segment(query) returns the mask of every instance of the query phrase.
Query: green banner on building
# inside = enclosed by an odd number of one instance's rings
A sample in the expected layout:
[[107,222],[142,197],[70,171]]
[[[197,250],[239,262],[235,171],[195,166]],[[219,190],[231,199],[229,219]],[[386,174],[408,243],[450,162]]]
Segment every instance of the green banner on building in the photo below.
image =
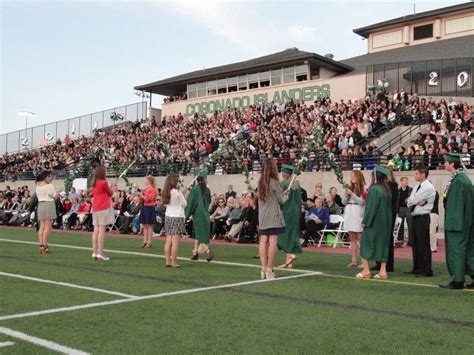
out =
[[251,105],[259,105],[273,102],[283,104],[291,100],[298,101],[312,102],[318,98],[323,97],[330,97],[330,84],[325,84],[320,86],[318,85],[313,86],[276,91],[272,94],[264,93],[252,95],[247,95],[224,99],[213,100],[196,103],[191,103],[187,105],[185,115],[190,117],[196,113],[201,114],[210,114],[216,111],[224,111],[229,108],[238,109],[243,109],[247,108]]

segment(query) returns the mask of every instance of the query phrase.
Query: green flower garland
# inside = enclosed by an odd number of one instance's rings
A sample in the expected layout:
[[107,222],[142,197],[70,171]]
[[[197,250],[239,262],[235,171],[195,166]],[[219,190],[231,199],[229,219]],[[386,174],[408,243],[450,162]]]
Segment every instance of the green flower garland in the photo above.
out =
[[179,170],[175,163],[174,163],[172,155],[168,147],[165,143],[161,132],[157,132],[151,139],[143,149],[138,153],[136,157],[127,168],[125,168],[116,180],[123,179],[128,187],[130,184],[127,178],[128,171],[135,166],[139,159],[143,158],[144,154],[155,145],[158,151],[163,153],[164,157],[163,161],[169,166],[172,173],[177,176],[181,185],[184,183],[179,173]]
[[64,187],[66,192],[70,190],[73,185],[74,180],[81,175],[81,171],[86,167],[90,168],[88,174],[89,181],[90,179],[92,170],[94,165],[94,161],[96,161],[98,156],[105,154],[105,150],[101,147],[95,147],[88,155],[80,160],[78,164],[71,167],[67,172],[67,176],[64,182]]
[[317,120],[315,120],[312,127],[311,133],[308,137],[306,144],[298,161],[296,168],[294,172],[288,190],[292,185],[297,176],[301,174],[305,169],[309,160],[309,155],[314,152],[316,147],[318,143],[322,148],[332,171],[335,173],[337,181],[345,188],[351,186],[344,182],[343,175],[341,168],[339,164],[335,159],[333,154],[328,146],[326,141],[324,138],[324,134],[323,130],[321,126]]

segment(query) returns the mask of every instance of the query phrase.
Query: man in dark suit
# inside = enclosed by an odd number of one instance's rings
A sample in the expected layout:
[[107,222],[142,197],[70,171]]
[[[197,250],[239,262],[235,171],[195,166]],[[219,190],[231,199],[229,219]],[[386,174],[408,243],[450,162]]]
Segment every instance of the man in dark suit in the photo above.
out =
[[228,201],[229,197],[237,198],[236,197],[237,195],[235,191],[233,191],[233,185],[229,185],[228,187],[228,191],[225,194],[225,200]]
[[124,214],[120,216],[117,222],[118,225],[121,226],[121,232],[122,234],[126,234],[130,233],[130,231],[129,226],[133,219],[137,216],[140,211],[141,204],[140,197],[134,195],[132,203],[129,206],[127,210]]
[[438,158],[437,154],[434,153],[434,146],[432,145],[430,145],[428,149],[428,151],[424,156],[424,165],[430,170],[436,170],[439,164]]

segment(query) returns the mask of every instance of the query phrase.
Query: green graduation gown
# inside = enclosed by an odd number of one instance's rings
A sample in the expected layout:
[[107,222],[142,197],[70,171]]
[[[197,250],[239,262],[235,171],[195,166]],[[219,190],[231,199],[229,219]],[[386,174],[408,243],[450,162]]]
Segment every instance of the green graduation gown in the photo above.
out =
[[39,222],[37,218],[37,214],[38,212],[37,210],[39,202],[36,193],[34,193],[31,198],[30,203],[27,209],[27,211],[31,213],[34,212],[35,212],[35,218],[36,226],[36,230],[39,230]]
[[185,209],[185,216],[186,220],[192,216],[193,218],[193,235],[192,237],[202,243],[209,244],[210,230],[210,217],[208,208],[211,200],[211,195],[210,190],[206,187],[202,192],[200,185],[195,185],[190,192],[187,201],[187,205]]
[[[278,236],[278,248],[289,254],[297,253],[301,253],[302,251],[300,240],[300,227],[301,205],[301,190],[299,186],[294,187],[296,188],[290,190],[288,200],[284,203],[282,207],[286,228],[286,232]],[[286,190],[290,182],[285,180],[280,183],[282,190]]]
[[472,254],[472,241],[473,205],[473,189],[472,184],[468,176],[463,173],[458,173],[453,178],[448,188],[447,194],[445,197],[445,218],[444,222],[445,234],[446,263],[453,282],[464,282],[465,278],[465,274],[472,275],[474,265],[472,265],[474,256]]
[[368,194],[362,222],[365,226],[361,238],[361,255],[364,259],[387,263],[389,254],[391,226],[392,224],[392,215],[391,198],[384,193],[381,185],[373,185],[370,189]]

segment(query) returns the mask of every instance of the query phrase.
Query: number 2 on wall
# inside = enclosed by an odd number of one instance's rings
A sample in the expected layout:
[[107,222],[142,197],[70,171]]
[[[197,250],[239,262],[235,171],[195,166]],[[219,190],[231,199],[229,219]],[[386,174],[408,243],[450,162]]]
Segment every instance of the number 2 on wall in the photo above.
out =
[[428,84],[430,86],[437,86],[438,84],[438,73],[434,71],[432,72],[430,72],[429,76],[430,78]]

